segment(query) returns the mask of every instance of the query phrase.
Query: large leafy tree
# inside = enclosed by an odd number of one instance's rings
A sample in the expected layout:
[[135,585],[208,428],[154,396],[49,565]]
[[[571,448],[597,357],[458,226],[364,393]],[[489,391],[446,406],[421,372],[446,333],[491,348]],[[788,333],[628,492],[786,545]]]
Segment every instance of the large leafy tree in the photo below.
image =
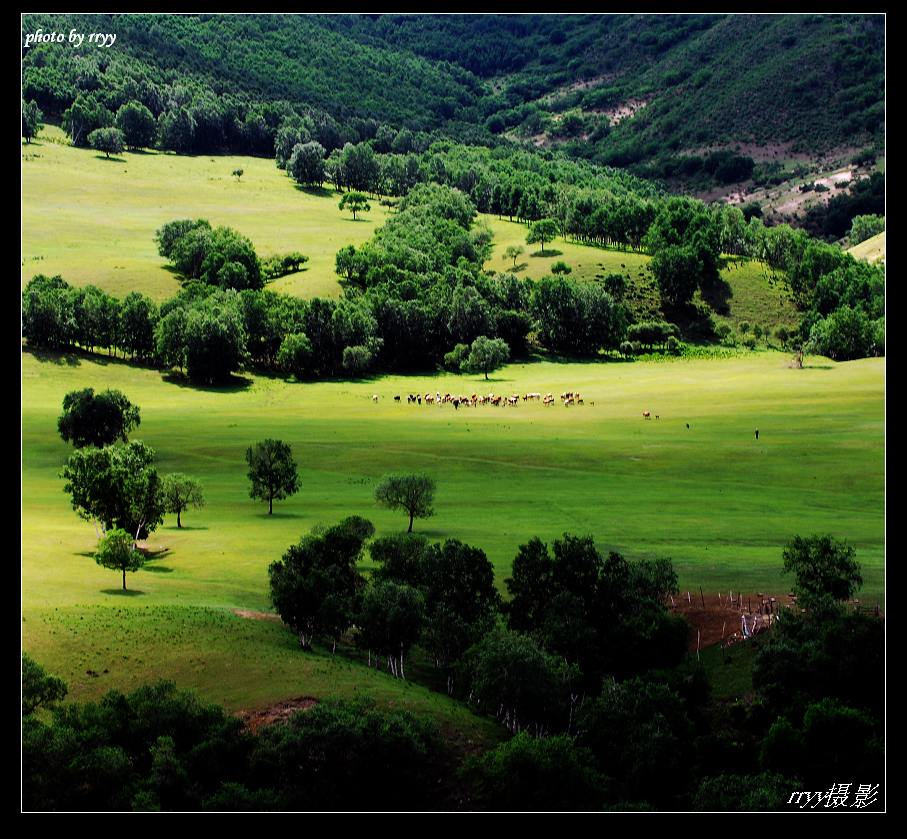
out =
[[483,372],[487,381],[489,372],[497,369],[503,365],[509,357],[510,351],[506,342],[499,338],[489,338],[485,336],[478,336],[472,344],[466,363],[469,368]]
[[123,135],[127,146],[134,149],[153,146],[157,129],[157,124],[151,111],[142,103],[134,100],[121,106],[117,112],[116,119],[116,125]]
[[103,151],[108,160],[111,154],[118,154],[124,151],[126,145],[124,134],[120,129],[112,127],[103,127],[90,132],[87,138],[89,144],[95,149],[99,151]]
[[327,636],[336,641],[353,621],[356,596],[364,586],[364,580],[356,568],[365,541],[374,534],[374,526],[361,517],[349,517],[333,527],[313,532],[288,549],[283,558],[269,565],[270,597],[282,620],[297,633],[302,649],[310,649],[315,637]]
[[71,495],[73,509],[85,520],[94,522],[105,532],[113,528],[121,528],[131,534],[133,539],[144,538],[163,521],[164,507],[160,490],[160,479],[154,465],[154,451],[139,440],[124,444],[107,446],[103,448],[85,448],[77,450],[70,457],[61,474],[66,481],[64,491]]
[[25,137],[27,143],[38,134],[43,126],[43,115],[40,109],[34,100],[27,103],[22,99],[22,136]]
[[93,387],[68,393],[63,399],[63,413],[58,420],[58,430],[63,440],[79,448],[91,445],[101,447],[120,441],[127,442],[129,433],[140,424],[140,415],[138,407],[132,404],[124,394],[117,390],[108,390],[95,394]]
[[786,546],[783,553],[783,571],[795,575],[794,591],[801,598],[807,601],[828,597],[841,601],[850,599],[863,583],[860,566],[856,560],[854,547],[829,535],[814,535],[807,537],[796,536]]
[[320,186],[325,176],[325,167],[324,162],[325,148],[315,140],[304,144],[298,144],[293,147],[292,153],[287,165],[287,171],[300,185],[311,187]]
[[553,241],[557,234],[558,230],[557,223],[552,219],[541,219],[532,223],[526,239],[527,244],[541,244],[541,253],[544,254],[544,246],[546,242]]
[[269,438],[247,448],[245,457],[249,467],[248,476],[251,482],[250,497],[269,502],[269,515],[273,513],[273,500],[281,500],[296,493],[299,488],[297,465],[292,456],[291,447],[285,442]]
[[339,210],[347,209],[352,212],[353,218],[355,221],[357,213],[367,212],[371,209],[366,195],[360,192],[355,191],[344,194],[339,203]]

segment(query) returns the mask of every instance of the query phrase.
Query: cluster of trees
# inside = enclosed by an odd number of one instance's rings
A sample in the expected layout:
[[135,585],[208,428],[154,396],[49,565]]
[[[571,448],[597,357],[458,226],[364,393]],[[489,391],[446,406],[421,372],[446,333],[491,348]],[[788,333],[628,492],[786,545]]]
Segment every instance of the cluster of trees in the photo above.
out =
[[[860,586],[860,569],[848,544],[827,536],[796,537],[783,552],[804,612],[785,611],[755,655],[752,703],[727,705],[711,701],[705,672],[693,662],[651,670],[670,656],[643,630],[652,654],[637,662],[631,650],[622,651],[631,671],[595,680],[577,665],[580,649],[599,650],[596,626],[626,613],[634,625],[632,601],[645,612],[675,583],[669,563],[626,564],[618,555],[597,556],[589,540],[566,535],[550,552],[536,539],[521,548],[509,586],[512,596],[504,625],[490,565],[482,552],[454,540],[434,545],[419,535],[401,534],[372,541],[369,550],[378,567],[366,583],[354,566],[374,528],[357,516],[312,533],[271,566],[272,592],[306,640],[331,638],[354,617],[360,647],[401,677],[409,648],[418,643],[448,676],[447,689],[502,720],[513,736],[498,747],[462,760],[446,750],[435,728],[403,711],[379,711],[367,702],[324,702],[254,735],[237,719],[164,681],[124,694],[113,690],[98,702],[61,704],[68,687],[25,654],[22,661],[23,804],[27,810],[139,810],[424,809],[460,806],[476,809],[535,810],[619,809],[782,810],[796,790],[827,790],[830,777],[850,784],[847,806],[865,782],[873,810],[885,805],[878,783],[884,776],[884,623],[875,616],[839,605]],[[620,622],[605,654],[610,658],[633,633]],[[535,627],[520,633],[514,623]]]
[[190,507],[199,508],[205,505],[202,489],[196,480],[178,472],[161,477],[154,466],[154,451],[141,441],[128,441],[128,434],[140,424],[140,411],[121,391],[107,390],[96,394],[92,388],[67,393],[63,401],[63,412],[58,420],[58,429],[63,441],[72,443],[76,450],[69,458],[61,473],[65,481],[64,490],[70,495],[73,508],[81,518],[94,523],[100,541],[95,556],[98,565],[123,572],[122,588],[126,590],[126,571],[137,571],[144,562],[144,555],[135,547],[136,540],[145,537],[162,523],[165,513],[176,513],[178,527],[182,527],[181,514]]
[[156,682],[126,694],[114,690],[95,702],[59,705],[67,686],[23,654],[22,784],[25,811],[297,810],[394,810],[429,809],[444,803],[435,779],[442,776],[449,759],[435,727],[405,711],[380,711],[366,700],[322,703],[256,735],[247,730],[240,719],[169,682]]
[[[193,220],[186,219],[170,222],[157,231],[155,239],[161,256],[171,261],[178,272],[187,280],[196,280],[223,288],[241,289],[263,287],[264,281],[260,263],[250,240],[227,227],[212,228],[209,222],[203,219]],[[279,266],[283,262],[277,262],[271,268]]]

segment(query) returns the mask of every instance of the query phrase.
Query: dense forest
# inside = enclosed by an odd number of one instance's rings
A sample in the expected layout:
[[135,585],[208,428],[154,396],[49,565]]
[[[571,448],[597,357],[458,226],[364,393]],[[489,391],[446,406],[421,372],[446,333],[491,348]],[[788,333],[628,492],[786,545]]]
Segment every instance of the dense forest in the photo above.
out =
[[[186,104],[204,112],[202,88],[219,98],[229,123],[274,132],[274,101],[353,126],[355,118],[491,145],[506,137],[546,138],[573,156],[613,165],[634,166],[645,176],[675,175],[698,149],[750,141],[762,144],[790,142],[797,149],[816,153],[837,145],[870,146],[881,143],[884,131],[883,16],[675,15],[654,18],[633,15],[509,16],[269,16],[91,16],[48,16],[28,15],[23,27],[56,31],[94,27],[119,33],[116,52],[100,55],[38,45],[24,55],[24,98],[35,99],[46,114],[59,116],[80,95],[93,94],[114,111],[117,88],[139,83],[155,117]],[[220,141],[232,149],[265,147],[228,131]],[[631,102],[642,106],[632,119],[615,119],[616,109]]]

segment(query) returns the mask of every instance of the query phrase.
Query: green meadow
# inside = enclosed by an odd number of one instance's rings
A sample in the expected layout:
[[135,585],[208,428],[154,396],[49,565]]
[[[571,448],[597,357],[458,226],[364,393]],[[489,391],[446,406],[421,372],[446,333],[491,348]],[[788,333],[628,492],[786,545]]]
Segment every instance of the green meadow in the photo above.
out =
[[[24,647],[70,682],[77,696],[165,675],[233,708],[254,706],[291,695],[345,695],[366,688],[389,702],[404,701],[438,715],[463,713],[441,699],[358,667],[339,677],[328,657],[297,654],[293,637],[275,624],[236,617],[233,609],[269,610],[267,567],[314,525],[358,513],[374,521],[379,536],[406,528],[404,515],[376,507],[372,490],[382,475],[395,471],[425,471],[437,479],[436,515],[414,526],[432,539],[457,538],[486,550],[502,585],[519,545],[535,535],[550,541],[565,532],[591,534],[602,551],[617,550],[632,558],[671,557],[683,588],[783,592],[790,586],[781,572],[782,545],[795,534],[831,533],[854,544],[865,573],[864,599],[882,597],[884,541],[883,359],[838,364],[811,358],[803,371],[789,368],[787,355],[766,352],[733,358],[653,364],[536,362],[505,367],[487,383],[479,376],[388,376],[370,381],[301,383],[250,375],[242,386],[221,390],[190,387],[151,371],[100,357],[38,358],[26,350],[22,357],[22,594]],[[86,386],[118,388],[142,409],[142,424],[132,436],[155,448],[160,472],[182,471],[201,480],[209,506],[185,514],[181,531],[170,516],[148,541],[159,557],[128,578],[129,594],[122,595],[119,576],[94,564],[95,530],[74,514],[58,474],[70,451],[55,431],[63,395]],[[289,441],[299,465],[302,490],[267,514],[266,504],[250,500],[243,453],[248,445],[269,436]],[[579,391],[587,404],[568,408],[521,401],[518,407],[461,409],[408,405],[407,392],[517,393]]]
[[[565,532],[591,534],[602,551],[617,550],[632,558],[671,557],[684,589],[786,592],[791,584],[781,573],[782,546],[795,534],[831,533],[854,544],[865,575],[864,599],[884,597],[884,359],[841,363],[809,358],[805,370],[790,369],[787,356],[766,351],[710,360],[574,363],[551,360],[509,365],[486,382],[479,376],[427,375],[307,383],[249,374],[229,388],[203,388],[108,357],[22,354],[22,647],[70,684],[72,698],[94,698],[114,687],[126,689],[163,676],[233,710],[260,707],[292,696],[349,697],[365,692],[382,704],[410,708],[469,738],[495,738],[496,727],[443,696],[324,652],[301,654],[291,633],[273,621],[241,618],[233,610],[269,610],[267,566],[314,526],[357,513],[373,520],[379,536],[406,528],[405,516],[376,507],[373,487],[389,471],[427,471],[438,483],[434,517],[416,521],[415,529],[433,539],[457,538],[487,551],[502,591],[518,546],[536,535],[549,542]],[[260,256],[297,249],[311,257],[304,270],[274,282],[275,289],[303,296],[340,295],[333,258],[340,246],[365,242],[388,216],[376,200],[363,220],[354,222],[337,208],[337,194],[299,190],[270,160],[241,157],[188,157],[153,152],[124,154],[115,159],[67,146],[59,129],[47,127],[37,142],[23,146],[23,286],[35,273],[60,274],[73,285],[92,283],[117,296],[136,289],[161,301],[175,294],[180,283],[156,252],[154,231],[171,219],[203,217],[249,236]],[[95,565],[96,530],[73,512],[59,473],[71,450],[55,431],[65,393],[85,387],[121,389],[141,410],[142,424],[133,435],[156,449],[159,472],[185,472],[202,482],[208,506],[184,513],[182,530],[170,516],[148,541],[156,556],[120,590],[120,576]],[[489,269],[512,270],[502,251],[519,243],[518,276],[541,278],[558,258],[570,264],[575,278],[592,281],[615,271],[629,275],[640,311],[645,311],[652,292],[646,256],[556,241],[540,248],[525,245],[526,226],[486,216],[495,238]],[[289,441],[300,468],[301,491],[268,514],[266,505],[249,499],[244,451],[266,436]],[[757,264],[733,260],[724,271],[731,293],[725,321],[772,325],[795,323],[794,310]],[[459,409],[406,404],[407,393],[558,393],[580,391],[586,405]]]
[[[55,126],[46,126],[37,140],[22,147],[23,241],[21,271],[22,288],[36,273],[59,274],[73,286],[93,284],[118,297],[136,290],[161,302],[177,293],[180,281],[156,251],[155,230],[176,218],[206,218],[214,225],[230,226],[251,239],[260,257],[298,249],[310,258],[301,271],[278,279],[269,286],[275,290],[304,297],[338,297],[342,291],[334,270],[336,252],[346,244],[363,244],[387,218],[388,209],[372,199],[371,210],[355,221],[337,206],[340,194],[327,189],[301,190],[269,159],[233,156],[187,156],[153,151],[127,152],[109,159],[94,150],[71,147],[65,134]],[[654,316],[659,295],[647,268],[649,256],[633,252],[593,247],[557,239],[544,247],[526,245],[527,225],[483,214],[479,219],[492,229],[494,246],[486,268],[497,271],[516,271],[518,277],[537,279],[549,274],[555,261],[566,261],[576,279],[595,282],[614,272],[625,275],[630,283],[629,303],[640,318]],[[771,287],[761,264],[732,259],[721,273],[729,286],[728,311],[717,320],[791,326],[797,322],[796,310],[780,289]],[[524,252],[515,262],[502,255],[509,245],[523,246]],[[238,179],[230,174],[240,167],[245,173]]]

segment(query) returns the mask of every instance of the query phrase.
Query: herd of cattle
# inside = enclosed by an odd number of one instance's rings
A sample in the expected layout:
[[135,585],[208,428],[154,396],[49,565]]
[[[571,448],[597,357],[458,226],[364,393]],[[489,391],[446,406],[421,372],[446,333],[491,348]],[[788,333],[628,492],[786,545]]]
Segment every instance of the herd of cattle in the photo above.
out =
[[[470,395],[454,394],[447,393],[443,395],[439,391],[434,394],[428,393],[407,394],[407,403],[423,404],[441,406],[445,404],[451,404],[457,410],[460,406],[473,407],[481,405],[506,406],[517,406],[520,401],[538,401],[547,406],[553,404],[556,400],[554,395],[550,393],[543,395],[539,392],[531,392],[522,394],[498,395],[493,393],[486,395],[474,394]],[[581,395],[577,392],[565,392],[560,395],[560,399],[565,406],[585,404]],[[393,398],[395,402],[402,402],[402,396],[397,394]],[[372,399],[376,404],[379,400],[379,394],[373,394]],[[588,403],[594,406],[594,402]]]

